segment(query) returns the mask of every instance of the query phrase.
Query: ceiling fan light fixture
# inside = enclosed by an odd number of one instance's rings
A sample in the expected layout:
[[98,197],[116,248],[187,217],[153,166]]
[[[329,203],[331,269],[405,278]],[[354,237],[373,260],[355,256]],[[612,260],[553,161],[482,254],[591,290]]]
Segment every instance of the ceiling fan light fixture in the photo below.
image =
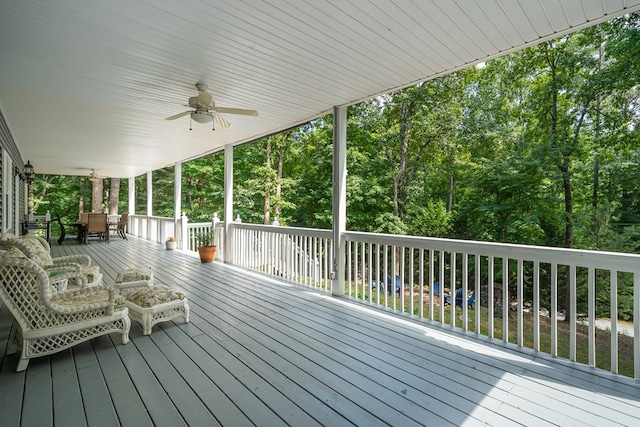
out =
[[212,117],[211,115],[207,113],[197,112],[192,112],[191,115],[191,119],[199,123],[204,124],[212,121]]

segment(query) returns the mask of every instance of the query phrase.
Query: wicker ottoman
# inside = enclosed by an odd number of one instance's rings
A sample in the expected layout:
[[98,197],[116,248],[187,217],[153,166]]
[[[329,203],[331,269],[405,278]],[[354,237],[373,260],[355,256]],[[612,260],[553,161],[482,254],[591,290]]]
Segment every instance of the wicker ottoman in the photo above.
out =
[[154,282],[153,273],[150,268],[146,269],[138,268],[131,268],[119,272],[116,277],[115,284],[116,291],[121,295],[125,295],[142,287],[152,286]]
[[189,308],[186,297],[182,293],[173,291],[171,288],[165,285],[156,285],[141,288],[127,294],[125,303],[129,310],[129,317],[133,320],[139,321],[142,326],[144,335],[150,335],[153,325],[164,321],[168,321],[178,317],[183,317],[185,323],[189,323]]

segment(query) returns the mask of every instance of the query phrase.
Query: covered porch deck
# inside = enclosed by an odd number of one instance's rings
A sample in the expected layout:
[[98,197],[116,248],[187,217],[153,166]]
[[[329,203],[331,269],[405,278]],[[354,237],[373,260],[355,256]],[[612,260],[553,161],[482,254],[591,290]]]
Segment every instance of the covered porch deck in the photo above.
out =
[[180,251],[165,251],[163,246],[140,238],[82,245],[71,243],[51,246],[54,256],[87,252],[103,270],[106,283],[113,283],[118,270],[136,266],[151,266],[157,283],[166,283],[187,293],[192,317],[188,325],[180,319],[156,325],[151,335],[143,337],[140,325],[132,324],[130,344],[122,345],[119,336],[104,336],[49,357],[31,360],[27,371],[15,373],[18,355],[5,356],[12,321],[5,307],[0,308],[0,411],[3,426],[155,425],[188,426],[301,425],[519,425],[636,425],[640,416],[640,384],[634,380],[520,348],[506,349],[468,332],[448,330],[345,297],[333,297],[327,292],[279,280],[223,263],[201,264],[196,256]]

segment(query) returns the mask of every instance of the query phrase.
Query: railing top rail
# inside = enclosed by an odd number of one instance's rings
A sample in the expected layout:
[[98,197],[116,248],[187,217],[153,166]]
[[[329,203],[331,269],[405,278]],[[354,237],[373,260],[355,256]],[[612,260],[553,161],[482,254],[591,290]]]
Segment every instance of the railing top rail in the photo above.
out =
[[157,220],[174,221],[174,218],[165,217],[159,216],[152,216],[140,214],[130,214],[129,213],[128,218],[145,218]]
[[373,233],[346,231],[345,238],[350,241],[383,244],[395,246],[413,247],[419,249],[425,249],[440,250],[478,255],[500,257],[562,265],[574,265],[584,267],[606,266],[606,268],[623,272],[640,272],[640,255],[623,253],[607,252],[551,247],[534,246],[515,244],[498,243],[411,236],[403,236]]
[[189,228],[190,227],[196,227],[211,226],[212,224],[212,222],[210,221],[208,222],[200,222],[196,223],[194,222],[190,222],[187,224]]
[[333,232],[330,230],[317,229],[293,227],[279,226],[259,224],[255,224],[232,222],[230,226],[237,229],[242,229],[255,230],[279,234],[280,234],[315,237],[320,238],[325,238],[329,239],[333,237]]

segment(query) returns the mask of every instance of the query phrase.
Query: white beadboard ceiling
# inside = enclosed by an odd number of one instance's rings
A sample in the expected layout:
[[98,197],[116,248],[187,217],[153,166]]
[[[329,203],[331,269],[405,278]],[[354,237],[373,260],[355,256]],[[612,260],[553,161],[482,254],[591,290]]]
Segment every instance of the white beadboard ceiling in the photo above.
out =
[[[25,161],[29,159],[39,173],[83,175],[94,169],[100,175],[127,178],[218,150],[228,144],[240,144],[303,123],[330,111],[335,105],[347,105],[513,51],[541,41],[640,9],[640,0],[301,0],[112,0],[108,1],[84,0],[3,0],[0,15],[0,108]],[[185,110],[188,98],[197,95],[196,82],[206,83],[218,106],[259,110],[259,117],[222,114],[233,126],[227,129],[194,122],[190,132],[188,116],[170,122],[163,119]]]

